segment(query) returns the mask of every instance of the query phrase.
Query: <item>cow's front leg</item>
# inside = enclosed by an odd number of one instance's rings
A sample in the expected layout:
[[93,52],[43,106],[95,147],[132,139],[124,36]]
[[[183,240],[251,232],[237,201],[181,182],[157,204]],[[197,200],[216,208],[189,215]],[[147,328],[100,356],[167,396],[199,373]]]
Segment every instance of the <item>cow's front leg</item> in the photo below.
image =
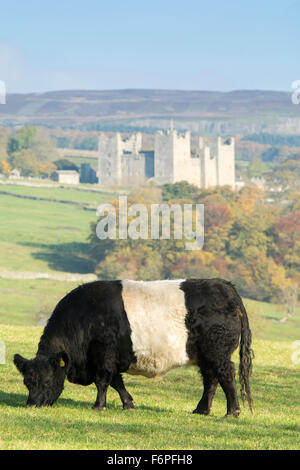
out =
[[95,404],[93,405],[93,409],[101,410],[106,410],[106,396],[108,387],[111,382],[116,370],[115,364],[115,360],[116,354],[114,342],[112,340],[109,344],[106,338],[106,342],[96,341],[91,344],[90,351],[90,356],[94,362],[95,368],[95,377],[94,382],[97,388],[97,395]]
[[132,397],[128,392],[125,387],[121,374],[116,374],[113,378],[110,385],[118,392],[123,405],[123,409],[130,410],[134,409],[134,402]]

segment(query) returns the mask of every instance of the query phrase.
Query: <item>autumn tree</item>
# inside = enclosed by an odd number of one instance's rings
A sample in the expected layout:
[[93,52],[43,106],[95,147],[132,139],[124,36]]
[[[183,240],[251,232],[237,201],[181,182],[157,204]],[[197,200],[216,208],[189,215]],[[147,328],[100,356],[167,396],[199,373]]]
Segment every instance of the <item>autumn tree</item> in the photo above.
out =
[[56,167],[55,164],[51,163],[41,163],[38,168],[39,174],[44,177],[50,177],[53,172],[56,171]]
[[264,190],[258,187],[254,186],[246,186],[239,192],[237,200],[237,208],[239,208],[241,212],[245,214],[249,213],[253,211],[256,205],[264,204],[264,200],[265,196]]
[[23,176],[38,176],[38,163],[35,155],[33,151],[29,149],[24,149],[26,150],[21,150],[11,155],[9,162],[13,168],[19,169]]
[[17,130],[15,134],[11,135],[8,140],[8,153],[11,155],[17,152],[28,149],[31,147],[37,135],[37,128],[33,126],[26,126]]
[[11,171],[11,167],[9,163],[5,160],[1,160],[0,165],[0,171],[6,176],[8,176],[9,175]]
[[300,263],[300,210],[289,213],[276,221],[273,231],[277,249],[277,260],[282,263],[288,268],[299,271]]
[[300,153],[298,149],[298,152],[294,154],[289,156],[282,162],[272,169],[272,171],[267,172],[264,176],[269,186],[280,189],[282,191],[298,191],[299,186],[300,182]]
[[[21,174],[26,175],[38,174],[38,164],[47,163],[51,162],[57,158],[57,152],[54,143],[45,130],[32,126],[26,126],[19,129],[8,138],[7,147],[8,159],[12,166],[16,167],[16,161],[19,169],[26,168]],[[22,155],[24,156],[25,160],[24,164],[22,164],[21,159]],[[34,170],[33,168],[36,163],[36,167]]]
[[[143,204],[150,215],[152,204],[178,204],[182,209],[187,202],[193,206],[192,214],[195,218],[195,204],[204,204],[204,246],[202,250],[186,250],[186,236],[175,238],[176,216],[171,217],[171,226],[170,239],[164,239],[161,235],[155,239],[151,239],[150,218],[148,221],[147,236],[143,238],[111,239],[99,240],[96,233],[97,222],[93,224],[90,238],[91,244],[90,256],[94,263],[96,272],[100,278],[128,278],[149,280],[154,279],[197,277],[223,277],[234,282],[243,295],[262,300],[280,300],[281,290],[288,288],[291,278],[297,283],[296,274],[299,270],[300,248],[299,236],[300,230],[300,211],[294,210],[297,203],[296,198],[293,206],[289,205],[289,212],[282,215],[282,206],[278,204],[265,204],[265,193],[257,187],[245,187],[241,192],[235,192],[229,187],[212,188],[203,190],[183,182],[173,185],[164,185],[160,188],[145,185],[128,196],[128,206],[134,203]],[[112,203],[116,210],[118,220],[119,200]],[[134,219],[128,217],[128,225]]]

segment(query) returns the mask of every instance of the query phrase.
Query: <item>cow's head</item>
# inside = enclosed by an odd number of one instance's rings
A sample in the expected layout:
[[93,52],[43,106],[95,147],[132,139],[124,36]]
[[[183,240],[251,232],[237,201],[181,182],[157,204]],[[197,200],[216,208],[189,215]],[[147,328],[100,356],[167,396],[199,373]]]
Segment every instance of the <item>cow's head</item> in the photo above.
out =
[[50,357],[43,357],[39,356],[32,360],[28,360],[17,354],[14,357],[14,363],[23,376],[24,378],[24,383],[28,390],[29,394],[27,402],[27,406],[43,406],[52,405],[59,397],[63,390],[67,367],[69,362],[66,354],[63,352]]

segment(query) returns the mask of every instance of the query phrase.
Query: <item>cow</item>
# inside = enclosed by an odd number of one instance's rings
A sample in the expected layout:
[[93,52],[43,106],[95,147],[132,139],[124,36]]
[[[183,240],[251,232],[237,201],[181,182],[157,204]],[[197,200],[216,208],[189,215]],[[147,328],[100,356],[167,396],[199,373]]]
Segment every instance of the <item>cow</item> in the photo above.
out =
[[251,332],[245,307],[234,285],[224,279],[187,279],[183,280],[140,281],[127,280],[96,281],[80,285],[59,301],[45,327],[39,342],[36,358],[28,360],[16,353],[14,357],[14,364],[24,377],[24,383],[29,392],[26,406],[38,406],[53,405],[62,393],[66,377],[72,383],[84,385],[96,384],[97,396],[93,409],[105,411],[107,390],[110,385],[118,392],[125,410],[134,410],[134,400],[124,386],[122,373],[140,375],[150,378],[163,375],[174,367],[197,365],[202,375],[204,388],[202,397],[193,413],[206,415],[210,413],[213,397],[219,383],[227,399],[227,415],[236,417],[241,413],[237,395],[234,364],[229,359],[239,344],[239,374],[242,402],[246,398],[252,412],[252,400],[249,380],[252,366]]

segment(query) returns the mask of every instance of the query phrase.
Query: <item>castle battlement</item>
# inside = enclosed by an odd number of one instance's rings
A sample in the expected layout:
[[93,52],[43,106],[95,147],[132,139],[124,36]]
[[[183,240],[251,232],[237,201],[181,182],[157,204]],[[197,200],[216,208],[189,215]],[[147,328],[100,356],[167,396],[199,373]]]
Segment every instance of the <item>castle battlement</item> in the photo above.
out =
[[157,131],[154,140],[154,152],[142,150],[142,133],[136,133],[124,139],[117,133],[110,137],[100,133],[99,142],[99,165],[98,169],[99,185],[117,185],[140,184],[152,177],[158,184],[175,183],[183,180],[202,188],[206,188],[223,185],[234,187],[235,179],[235,143],[233,137],[225,138],[219,137],[212,141],[198,136],[196,148],[191,154],[191,136],[189,131],[181,133],[175,130]]

